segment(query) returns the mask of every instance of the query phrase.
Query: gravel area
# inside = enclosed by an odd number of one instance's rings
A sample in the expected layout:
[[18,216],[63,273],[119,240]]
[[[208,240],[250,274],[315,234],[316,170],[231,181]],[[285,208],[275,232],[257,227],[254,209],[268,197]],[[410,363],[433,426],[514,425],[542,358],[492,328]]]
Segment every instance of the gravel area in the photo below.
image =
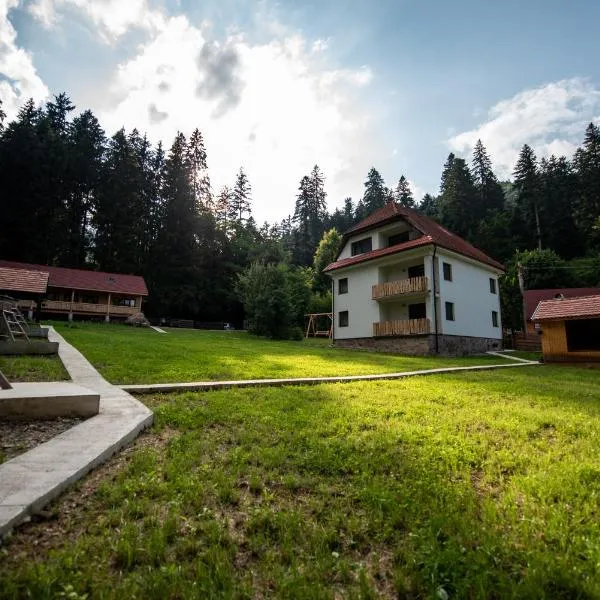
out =
[[0,420],[0,463],[9,460],[49,440],[85,420],[81,418],[59,418],[54,420],[42,421],[38,420],[26,421],[4,421]]

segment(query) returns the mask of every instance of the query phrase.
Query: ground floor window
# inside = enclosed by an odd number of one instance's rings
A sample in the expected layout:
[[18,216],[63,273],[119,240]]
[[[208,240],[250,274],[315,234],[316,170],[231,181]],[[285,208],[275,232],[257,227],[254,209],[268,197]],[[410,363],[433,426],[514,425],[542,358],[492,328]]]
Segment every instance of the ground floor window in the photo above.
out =
[[492,323],[493,327],[498,327],[499,325],[498,316],[498,312],[496,311],[492,311]]
[[422,319],[426,318],[426,303],[419,303],[417,304],[410,304],[408,307],[409,319]]
[[349,312],[347,311],[340,311],[339,314],[339,326],[342,327],[348,327],[349,323]]
[[565,321],[565,326],[567,341],[567,345],[568,351],[600,351],[600,319],[586,319],[582,320]]
[[454,321],[455,320],[454,307],[454,303],[450,302],[445,302],[445,310],[446,320],[450,321]]

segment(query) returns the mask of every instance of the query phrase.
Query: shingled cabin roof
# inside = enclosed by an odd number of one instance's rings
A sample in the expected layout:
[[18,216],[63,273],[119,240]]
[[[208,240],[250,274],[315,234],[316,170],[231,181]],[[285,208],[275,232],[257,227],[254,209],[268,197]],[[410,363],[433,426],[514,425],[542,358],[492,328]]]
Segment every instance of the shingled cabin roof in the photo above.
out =
[[48,287],[59,288],[65,288],[71,290],[91,291],[132,295],[137,296],[148,296],[148,291],[144,279],[140,276],[119,274],[88,270],[67,268],[0,260],[0,268],[6,268],[48,273]]
[[544,300],[539,303],[532,317],[533,321],[562,320],[566,320],[592,318],[596,318],[600,317],[600,295],[579,297]]
[[404,220],[421,233],[421,237],[385,248],[373,250],[353,257],[337,260],[326,267],[323,271],[328,272],[345,267],[369,261],[378,258],[399,253],[414,248],[434,244],[503,271],[503,265],[460,237],[446,229],[436,222],[412,209],[404,207],[394,202],[390,202],[365,218],[356,225],[344,233],[342,241],[342,249],[345,245],[349,238],[393,222]]
[[37,294],[42,294],[46,293],[49,276],[48,272],[38,271],[23,269],[0,267],[0,290],[11,292],[23,292]]
[[532,320],[532,316],[538,305],[541,301],[554,299],[558,296],[562,296],[566,298],[580,297],[596,295],[600,295],[600,288],[594,287],[592,288],[561,288],[530,290],[526,290],[523,295],[526,319],[528,321]]

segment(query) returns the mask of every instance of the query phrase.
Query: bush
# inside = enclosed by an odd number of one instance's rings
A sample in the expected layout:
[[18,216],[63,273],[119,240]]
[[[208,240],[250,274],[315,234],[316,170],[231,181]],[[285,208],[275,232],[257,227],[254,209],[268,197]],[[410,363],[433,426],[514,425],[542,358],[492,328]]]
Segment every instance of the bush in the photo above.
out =
[[280,339],[289,339],[290,335],[297,336],[293,330],[302,324],[310,298],[309,281],[305,270],[291,267],[284,264],[264,264],[255,262],[239,275],[237,290],[244,307],[249,324],[249,333]]
[[286,339],[296,341],[302,341],[305,336],[304,332],[301,328],[296,326],[297,327],[291,327],[287,329],[286,335]]

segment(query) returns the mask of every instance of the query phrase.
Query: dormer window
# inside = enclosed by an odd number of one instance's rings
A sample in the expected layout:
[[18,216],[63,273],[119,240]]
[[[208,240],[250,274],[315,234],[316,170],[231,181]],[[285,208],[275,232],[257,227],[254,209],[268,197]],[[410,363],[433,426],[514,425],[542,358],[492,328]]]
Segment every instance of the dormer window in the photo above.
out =
[[408,242],[410,238],[410,234],[408,230],[400,233],[389,236],[388,241],[388,247],[394,246],[401,243]]
[[351,244],[351,255],[354,256],[368,252],[372,251],[372,238],[368,237],[357,241]]

